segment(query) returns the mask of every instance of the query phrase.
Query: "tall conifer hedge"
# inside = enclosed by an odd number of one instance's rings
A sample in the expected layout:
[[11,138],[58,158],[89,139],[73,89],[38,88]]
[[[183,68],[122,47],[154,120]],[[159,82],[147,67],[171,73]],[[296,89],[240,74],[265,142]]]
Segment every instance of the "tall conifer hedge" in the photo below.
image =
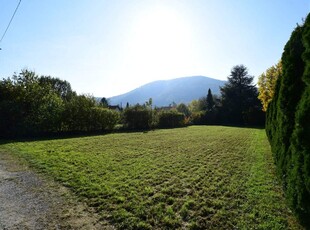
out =
[[267,110],[266,132],[270,142],[279,174],[282,178],[286,196],[291,207],[301,219],[309,223],[310,209],[310,13],[303,25],[296,28],[292,34],[284,49],[281,60],[283,65],[283,69],[282,76],[278,79],[274,97]]

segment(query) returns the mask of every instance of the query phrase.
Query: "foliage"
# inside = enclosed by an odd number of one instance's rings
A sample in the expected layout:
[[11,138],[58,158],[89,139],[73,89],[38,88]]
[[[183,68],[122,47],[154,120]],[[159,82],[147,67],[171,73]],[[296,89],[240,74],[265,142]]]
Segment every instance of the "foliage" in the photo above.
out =
[[104,108],[108,108],[109,104],[109,102],[107,98],[103,97],[100,99],[99,105]]
[[215,103],[213,97],[212,93],[210,88],[209,88],[206,100],[207,102],[207,111],[209,111],[209,112],[213,110],[214,110]]
[[208,104],[207,99],[207,98],[208,97],[204,96],[198,99],[198,111],[206,111],[207,109]]
[[280,60],[279,63],[267,69],[266,72],[259,76],[258,83],[259,88],[258,86],[259,93],[258,98],[260,99],[263,106],[263,111],[267,111],[268,104],[270,103],[274,95],[275,87],[278,78],[281,76],[282,72],[282,64]]
[[201,125],[206,124],[206,112],[204,111],[200,111],[198,112],[193,112],[191,115],[191,123],[195,125]]
[[188,107],[190,111],[190,112],[194,112],[205,111],[208,109],[208,105],[207,96],[204,96],[198,99],[199,100],[194,100],[190,103]]
[[117,112],[109,109],[97,107],[93,107],[90,111],[90,124],[91,130],[96,130],[101,131],[108,130],[112,130],[120,120],[120,114]]
[[90,131],[91,129],[91,109],[95,106],[96,102],[94,98],[84,95],[80,95],[73,97],[70,101],[65,104],[64,119],[64,127],[69,131]]
[[158,126],[162,128],[166,128],[181,127],[185,125],[185,115],[182,113],[178,112],[174,110],[169,110],[171,111],[162,111],[157,114],[158,118]]
[[198,100],[194,100],[190,102],[188,106],[189,109],[191,113],[196,112],[202,111],[201,110],[199,106],[199,102]]
[[221,102],[221,99],[216,95],[212,95],[212,93],[210,89],[209,88],[207,96],[201,98],[197,100],[193,100],[189,105],[190,113],[191,111],[190,122],[193,124],[199,125],[203,125],[210,124],[208,125],[220,124],[222,123],[221,114],[221,110],[222,106],[220,102]]
[[0,114],[1,118],[0,131],[2,136],[8,136],[22,135],[32,133],[59,131],[61,124],[61,118],[64,108],[64,104],[61,97],[51,84],[40,84],[40,78],[35,73],[24,69],[19,75],[15,75],[11,78],[1,80],[0,99]]
[[208,111],[205,113],[205,124],[209,125],[220,124],[219,118],[219,114],[218,111],[213,109],[214,110]]
[[272,162],[272,156],[263,130],[255,129],[212,126],[194,126],[185,128],[156,130],[151,132],[119,133],[88,137],[9,143],[0,145],[0,151],[12,152],[25,159],[35,168],[70,188],[78,197],[94,208],[101,217],[102,221],[119,229],[297,229],[298,227],[286,205],[279,185],[274,174],[274,166]]
[[37,124],[37,129],[40,130],[45,133],[50,132],[57,132],[61,130],[62,116],[65,109],[65,106],[63,100],[56,94],[51,92],[51,93],[44,95],[41,99],[39,105],[33,112],[33,114],[32,119],[36,120]]
[[[46,134],[63,132],[82,131],[90,131],[101,129],[111,129],[115,124],[118,119],[116,114],[111,112],[107,112],[97,109],[94,98],[86,95],[78,95],[72,90],[70,85],[67,81],[63,81],[57,78],[53,78],[49,76],[38,76],[33,71],[23,70],[18,75],[14,74],[12,78],[3,79],[0,83],[0,135],[3,137],[10,137]],[[98,118],[101,122],[92,120]],[[93,124],[100,122],[99,126]]]
[[272,149],[277,167],[277,170],[282,179],[287,198],[291,207],[303,221],[308,221],[309,226],[310,204],[310,185],[309,187],[310,164],[309,160],[310,156],[310,148],[309,144],[310,136],[309,116],[310,106],[310,93],[309,82],[310,76],[309,72],[310,64],[310,15],[308,15],[304,25],[296,27],[289,40],[285,46],[281,61],[282,63],[282,76],[277,81],[274,97],[269,106],[267,112],[267,117],[266,130]]
[[186,116],[184,117],[189,117],[191,113],[191,112],[188,107],[188,106],[183,103],[181,103],[178,105],[177,106],[176,110],[179,112],[184,114]]
[[152,110],[153,102],[152,98],[149,98],[149,100],[145,102],[145,106],[151,110]]
[[124,110],[123,117],[126,128],[131,129],[137,130],[148,129],[151,127],[152,121],[152,111],[148,108],[145,106],[137,105],[133,107],[129,107]]
[[254,111],[260,114],[261,107],[260,103],[257,97],[258,93],[257,89],[253,83],[253,76],[248,75],[248,69],[243,65],[237,65],[232,68],[230,76],[227,83],[221,88],[222,103],[221,112],[223,116],[223,120],[222,122],[231,124],[240,125],[248,124],[249,125],[258,125],[264,121],[255,121],[255,124],[247,123],[252,120],[248,118],[250,115],[249,112]]
[[62,80],[58,78],[54,78],[49,76],[42,76],[38,78],[39,82],[39,85],[44,88],[50,87],[51,91],[52,90],[59,96],[64,100],[69,100],[74,93],[71,88],[71,86],[69,82]]

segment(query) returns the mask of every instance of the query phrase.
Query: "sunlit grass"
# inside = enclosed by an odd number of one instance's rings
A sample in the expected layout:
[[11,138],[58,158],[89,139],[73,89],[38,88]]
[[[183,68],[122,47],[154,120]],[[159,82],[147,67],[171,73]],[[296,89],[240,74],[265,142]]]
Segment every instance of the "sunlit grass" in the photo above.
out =
[[239,228],[244,229],[276,229],[299,228],[286,206],[279,184],[276,179],[269,146],[264,130],[244,128],[237,128],[214,126],[194,126],[187,128],[151,131],[146,133],[121,133],[98,136],[53,140],[11,143],[0,146],[0,150],[5,149],[24,158],[35,168],[57,180],[69,188],[78,196],[97,210],[101,217],[120,229],[231,229]]

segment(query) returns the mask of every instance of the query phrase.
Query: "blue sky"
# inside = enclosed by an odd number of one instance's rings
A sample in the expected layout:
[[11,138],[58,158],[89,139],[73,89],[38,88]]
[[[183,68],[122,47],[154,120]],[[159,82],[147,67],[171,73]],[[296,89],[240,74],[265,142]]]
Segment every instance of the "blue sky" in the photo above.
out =
[[[76,92],[108,97],[126,92],[151,81],[196,75],[203,75],[218,79],[226,80],[233,66],[239,64],[247,66],[251,75],[257,77],[280,59],[285,45],[297,23],[301,23],[310,10],[310,0],[141,0],[22,0],[20,6],[10,27],[0,46],[0,78],[8,77],[24,68],[32,70],[41,75],[48,75],[68,80]],[[0,0],[0,31],[2,35],[19,0]]]

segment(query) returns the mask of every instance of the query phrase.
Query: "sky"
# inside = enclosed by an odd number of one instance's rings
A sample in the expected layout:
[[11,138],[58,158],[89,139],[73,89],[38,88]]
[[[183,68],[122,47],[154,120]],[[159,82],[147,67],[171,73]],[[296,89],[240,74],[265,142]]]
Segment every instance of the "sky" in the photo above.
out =
[[[22,0],[15,16],[5,36],[0,44],[0,78],[8,78],[26,68],[35,72],[39,75],[47,75],[69,81],[73,89],[80,94],[87,94],[99,97],[109,97],[125,93],[142,85],[153,81],[200,75],[222,80],[226,80],[233,66],[241,64],[245,65],[257,81],[258,76],[280,60],[284,47],[297,23],[302,24],[302,20],[310,11],[310,0],[119,0]],[[0,0],[0,37],[3,34],[17,5],[20,0]]]

